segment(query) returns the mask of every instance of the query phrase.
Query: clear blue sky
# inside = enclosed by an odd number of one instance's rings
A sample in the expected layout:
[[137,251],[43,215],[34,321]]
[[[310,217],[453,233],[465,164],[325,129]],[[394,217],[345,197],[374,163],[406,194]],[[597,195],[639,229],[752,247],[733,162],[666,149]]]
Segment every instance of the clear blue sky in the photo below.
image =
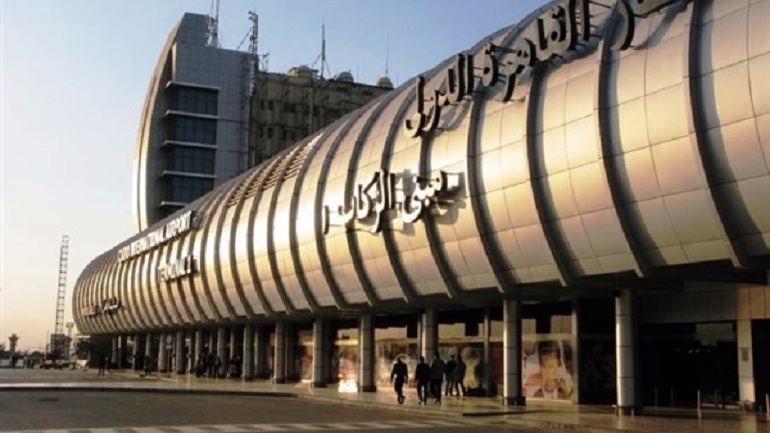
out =
[[[20,348],[43,348],[48,332],[54,332],[57,295],[60,239],[64,233],[70,235],[70,243],[65,322],[72,321],[70,292],[86,263],[132,234],[130,191],[133,156],[140,111],[155,63],[170,30],[185,12],[210,13],[211,0],[0,0],[0,342],[7,343],[12,332],[20,335]],[[384,73],[389,42],[389,77],[398,85],[505,26],[513,24],[547,0],[268,0],[256,1],[222,0],[220,7],[220,34],[224,48],[236,48],[250,28],[247,11],[254,10],[260,15],[260,53],[269,53],[269,71],[283,72],[296,65],[313,63],[320,53],[322,22],[326,24],[327,56],[332,75],[349,69],[359,82],[373,83]]]

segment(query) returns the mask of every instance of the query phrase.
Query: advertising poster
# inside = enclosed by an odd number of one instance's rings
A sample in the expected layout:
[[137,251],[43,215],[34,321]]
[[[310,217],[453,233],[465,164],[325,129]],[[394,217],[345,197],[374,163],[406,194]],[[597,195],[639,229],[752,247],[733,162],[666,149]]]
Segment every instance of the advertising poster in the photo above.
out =
[[358,349],[358,345],[334,345],[331,362],[331,378],[332,382],[348,382],[353,383],[357,382],[359,364]]
[[390,387],[390,374],[397,357],[401,357],[403,362],[406,364],[409,375],[407,386],[414,386],[414,374],[419,358],[417,351],[417,345],[399,341],[400,342],[381,342],[376,344],[376,355],[375,382],[378,387]]
[[573,360],[570,339],[552,339],[537,341],[523,341],[522,368],[524,374],[523,383],[523,395],[528,398],[555,400],[570,400],[574,391],[573,368]]

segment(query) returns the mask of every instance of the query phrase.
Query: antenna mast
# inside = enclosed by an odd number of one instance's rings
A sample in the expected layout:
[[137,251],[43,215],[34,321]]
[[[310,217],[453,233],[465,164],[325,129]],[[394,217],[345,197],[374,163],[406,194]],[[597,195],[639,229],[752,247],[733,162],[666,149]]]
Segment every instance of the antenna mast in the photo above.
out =
[[64,333],[64,324],[65,304],[66,286],[68,263],[68,253],[69,235],[63,235],[60,248],[59,270],[58,279],[57,305],[56,316],[55,329],[52,340],[52,352],[61,356],[65,354],[66,341]]
[[322,24],[322,41],[321,52],[313,64],[313,68],[317,64],[319,59],[321,60],[320,71],[320,78],[324,80],[324,73],[327,72],[331,75],[330,68],[329,68],[326,56],[326,52],[325,29],[325,24]]
[[218,32],[218,26],[219,4],[220,6],[219,0],[212,0],[211,10],[209,18],[208,27],[208,45],[210,46],[219,48],[220,44]]

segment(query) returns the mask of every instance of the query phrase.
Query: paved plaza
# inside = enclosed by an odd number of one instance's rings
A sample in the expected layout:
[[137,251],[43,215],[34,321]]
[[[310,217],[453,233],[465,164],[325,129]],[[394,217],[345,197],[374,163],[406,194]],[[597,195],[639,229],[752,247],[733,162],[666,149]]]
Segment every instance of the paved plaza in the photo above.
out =
[[[683,433],[692,432],[717,433],[738,432],[743,433],[770,432],[770,424],[764,414],[746,413],[733,410],[705,410],[699,420],[695,410],[661,410],[647,409],[643,415],[629,416],[615,416],[611,407],[585,406],[528,402],[526,407],[503,407],[498,398],[465,397],[445,397],[442,404],[419,405],[414,389],[407,390],[405,405],[398,405],[393,391],[381,388],[377,393],[341,392],[335,387],[313,388],[306,384],[276,384],[265,381],[196,378],[191,375],[178,375],[155,374],[148,378],[128,370],[108,372],[104,377],[99,377],[96,370],[16,370],[2,369],[0,373],[0,391],[7,396],[9,392],[42,391],[127,391],[169,394],[182,393],[193,395],[227,395],[299,399],[374,410],[387,413],[393,419],[393,412],[400,413],[395,419],[411,416],[427,416],[457,425],[477,424],[518,427],[526,429],[565,430],[585,432],[628,432]],[[223,427],[220,431],[230,431]]]

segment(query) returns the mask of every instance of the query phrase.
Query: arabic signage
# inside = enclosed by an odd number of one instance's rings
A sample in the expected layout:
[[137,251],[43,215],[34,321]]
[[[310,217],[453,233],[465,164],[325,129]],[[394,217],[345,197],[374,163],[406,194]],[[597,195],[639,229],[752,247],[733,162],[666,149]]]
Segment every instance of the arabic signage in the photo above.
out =
[[113,314],[123,306],[121,300],[115,297],[103,299],[100,303],[94,305],[88,306],[81,308],[81,315],[85,317],[92,317],[96,316],[109,314]]
[[[435,172],[430,178],[426,178],[414,175],[410,177],[404,176],[402,180],[402,188],[395,188],[398,180],[396,175],[385,170],[380,170],[372,175],[371,179],[366,184],[358,184],[352,197],[346,198],[347,206],[339,206],[336,212],[331,212],[329,206],[324,206],[322,214],[322,233],[327,235],[331,226],[344,226],[349,228],[354,220],[365,221],[374,218],[370,231],[375,234],[382,230],[383,220],[386,211],[397,210],[405,223],[413,223],[418,220],[430,209],[440,204],[446,204],[460,189],[460,175],[441,171]],[[410,183],[412,187],[406,188],[405,183]]]
[[[501,102],[511,102],[519,76],[529,68],[575,49],[579,43],[588,41],[592,35],[590,30],[598,26],[592,23],[588,0],[563,0],[535,20],[513,43],[511,48],[506,48],[490,43],[482,50],[483,66],[476,69],[474,56],[464,53],[457,54],[453,65],[446,70],[446,75],[437,88],[427,90],[425,76],[418,76],[414,89],[416,96],[416,111],[404,121],[404,133],[410,137],[419,137],[440,127],[442,106],[456,105],[469,98],[473,93],[502,83],[505,87]],[[616,4],[620,18],[618,36],[612,48],[623,50],[629,48],[635,32],[635,16],[644,17],[665,7],[684,0],[619,0]],[[480,77],[474,74],[480,70]]]
[[193,228],[193,223],[195,220],[196,212],[191,210],[173,219],[164,226],[149,233],[125,246],[118,251],[118,261],[122,262],[143,253],[167,242],[189,231]]

